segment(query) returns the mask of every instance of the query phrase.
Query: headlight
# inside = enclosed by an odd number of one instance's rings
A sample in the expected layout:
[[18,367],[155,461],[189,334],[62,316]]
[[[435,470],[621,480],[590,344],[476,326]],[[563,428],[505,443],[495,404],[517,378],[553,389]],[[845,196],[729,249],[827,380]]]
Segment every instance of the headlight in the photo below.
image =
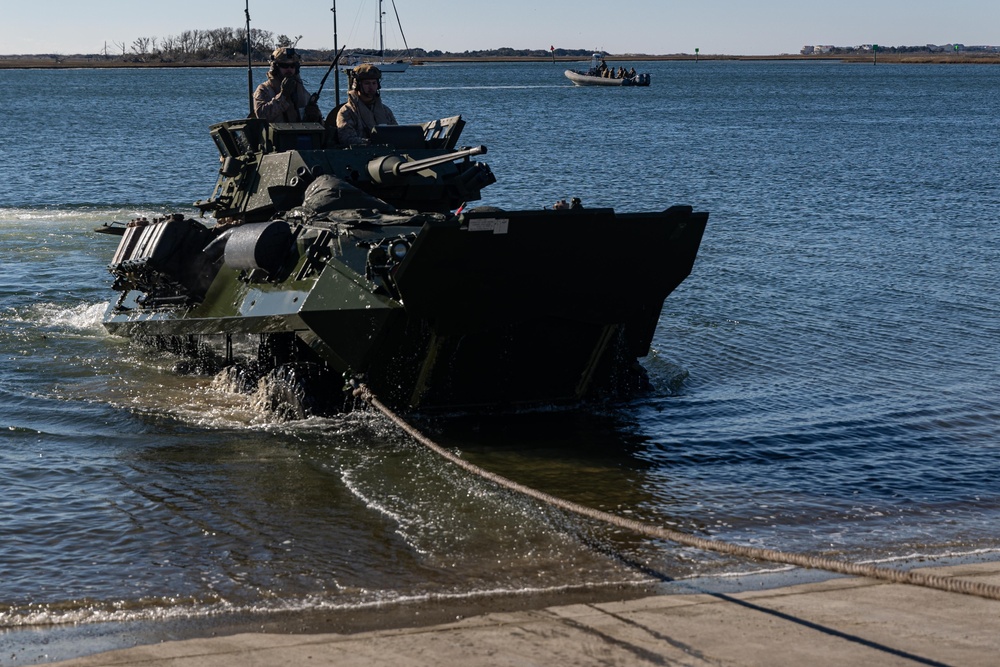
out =
[[390,244],[389,251],[392,258],[397,261],[401,261],[407,253],[410,247],[409,242],[404,239],[397,239]]

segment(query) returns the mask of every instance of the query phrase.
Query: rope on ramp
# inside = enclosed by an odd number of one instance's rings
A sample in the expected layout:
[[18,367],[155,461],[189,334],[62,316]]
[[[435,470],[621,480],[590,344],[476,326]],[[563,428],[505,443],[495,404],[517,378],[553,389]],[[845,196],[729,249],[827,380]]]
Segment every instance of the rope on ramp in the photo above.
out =
[[369,403],[414,439],[443,458],[471,473],[498,485],[552,506],[650,537],[662,539],[699,549],[757,560],[788,564],[800,567],[923,587],[1000,601],[1000,586],[916,571],[908,571],[841,561],[829,558],[784,552],[777,550],[739,545],[723,541],[703,538],[662,527],[622,517],[559,498],[488,471],[463,459],[429,439],[379,400],[366,385],[360,384],[353,394]]

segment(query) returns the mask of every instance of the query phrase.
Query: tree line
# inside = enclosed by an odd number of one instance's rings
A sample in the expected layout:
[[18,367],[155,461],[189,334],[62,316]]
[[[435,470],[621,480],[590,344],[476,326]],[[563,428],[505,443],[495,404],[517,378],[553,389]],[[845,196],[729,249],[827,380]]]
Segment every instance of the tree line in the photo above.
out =
[[[106,48],[104,55],[144,61],[180,62],[206,60],[219,61],[246,59],[248,47],[246,28],[237,29],[225,27],[206,30],[187,30],[175,36],[157,37],[139,37],[129,44],[114,42],[115,51],[109,54]],[[250,54],[253,59],[265,59],[276,48],[282,46],[292,46],[297,40],[284,35],[275,36],[272,31],[251,28],[249,44]]]
[[[175,36],[159,37],[138,37],[130,43],[115,42],[113,51],[109,53],[106,48],[104,56],[144,62],[243,61],[247,59],[248,42],[246,28],[226,28],[203,30],[187,30]],[[518,49],[508,48],[467,51],[459,53],[415,48],[407,50],[405,55],[412,58],[431,57],[538,57],[590,56],[593,51],[584,49]],[[283,34],[277,35],[270,31],[251,28],[249,41],[250,55],[253,60],[266,60],[275,48],[296,45],[301,36],[293,38]],[[305,61],[330,61],[334,55],[332,50],[314,49],[300,49],[299,53]],[[349,51],[358,54],[374,55],[376,50],[360,48]]]

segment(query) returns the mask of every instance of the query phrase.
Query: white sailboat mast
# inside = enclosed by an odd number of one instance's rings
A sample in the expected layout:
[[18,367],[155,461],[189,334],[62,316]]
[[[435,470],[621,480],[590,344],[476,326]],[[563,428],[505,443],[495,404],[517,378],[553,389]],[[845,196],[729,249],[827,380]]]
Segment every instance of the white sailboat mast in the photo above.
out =
[[379,0],[378,5],[378,10],[379,14],[378,18],[379,34],[379,57],[384,60],[384,47],[383,24],[384,13],[382,9],[382,0]]

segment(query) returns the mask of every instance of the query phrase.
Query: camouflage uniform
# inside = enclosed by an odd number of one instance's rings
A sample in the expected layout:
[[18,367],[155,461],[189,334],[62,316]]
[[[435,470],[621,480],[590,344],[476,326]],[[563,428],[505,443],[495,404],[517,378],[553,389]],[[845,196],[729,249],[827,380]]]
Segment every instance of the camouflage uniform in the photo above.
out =
[[[292,47],[280,47],[272,53],[270,70],[267,74],[267,81],[258,86],[253,97],[254,114],[257,118],[274,122],[322,121],[322,115],[317,106],[309,104],[310,96],[298,76],[298,69],[301,59]],[[282,79],[278,72],[281,63],[297,65],[294,79],[297,83],[294,100],[276,99],[281,91]]]
[[268,80],[258,86],[254,94],[254,111],[257,118],[274,122],[297,122],[302,120],[299,110],[305,108],[309,101],[309,95],[300,81],[297,88],[294,105],[286,99],[275,99],[281,90],[281,82],[270,71],[267,76]]
[[370,107],[361,100],[357,91],[352,90],[348,94],[348,100],[339,110],[336,120],[338,142],[344,145],[359,144],[366,142],[374,125],[394,125],[398,124],[390,108],[383,104],[380,97],[376,97]]

